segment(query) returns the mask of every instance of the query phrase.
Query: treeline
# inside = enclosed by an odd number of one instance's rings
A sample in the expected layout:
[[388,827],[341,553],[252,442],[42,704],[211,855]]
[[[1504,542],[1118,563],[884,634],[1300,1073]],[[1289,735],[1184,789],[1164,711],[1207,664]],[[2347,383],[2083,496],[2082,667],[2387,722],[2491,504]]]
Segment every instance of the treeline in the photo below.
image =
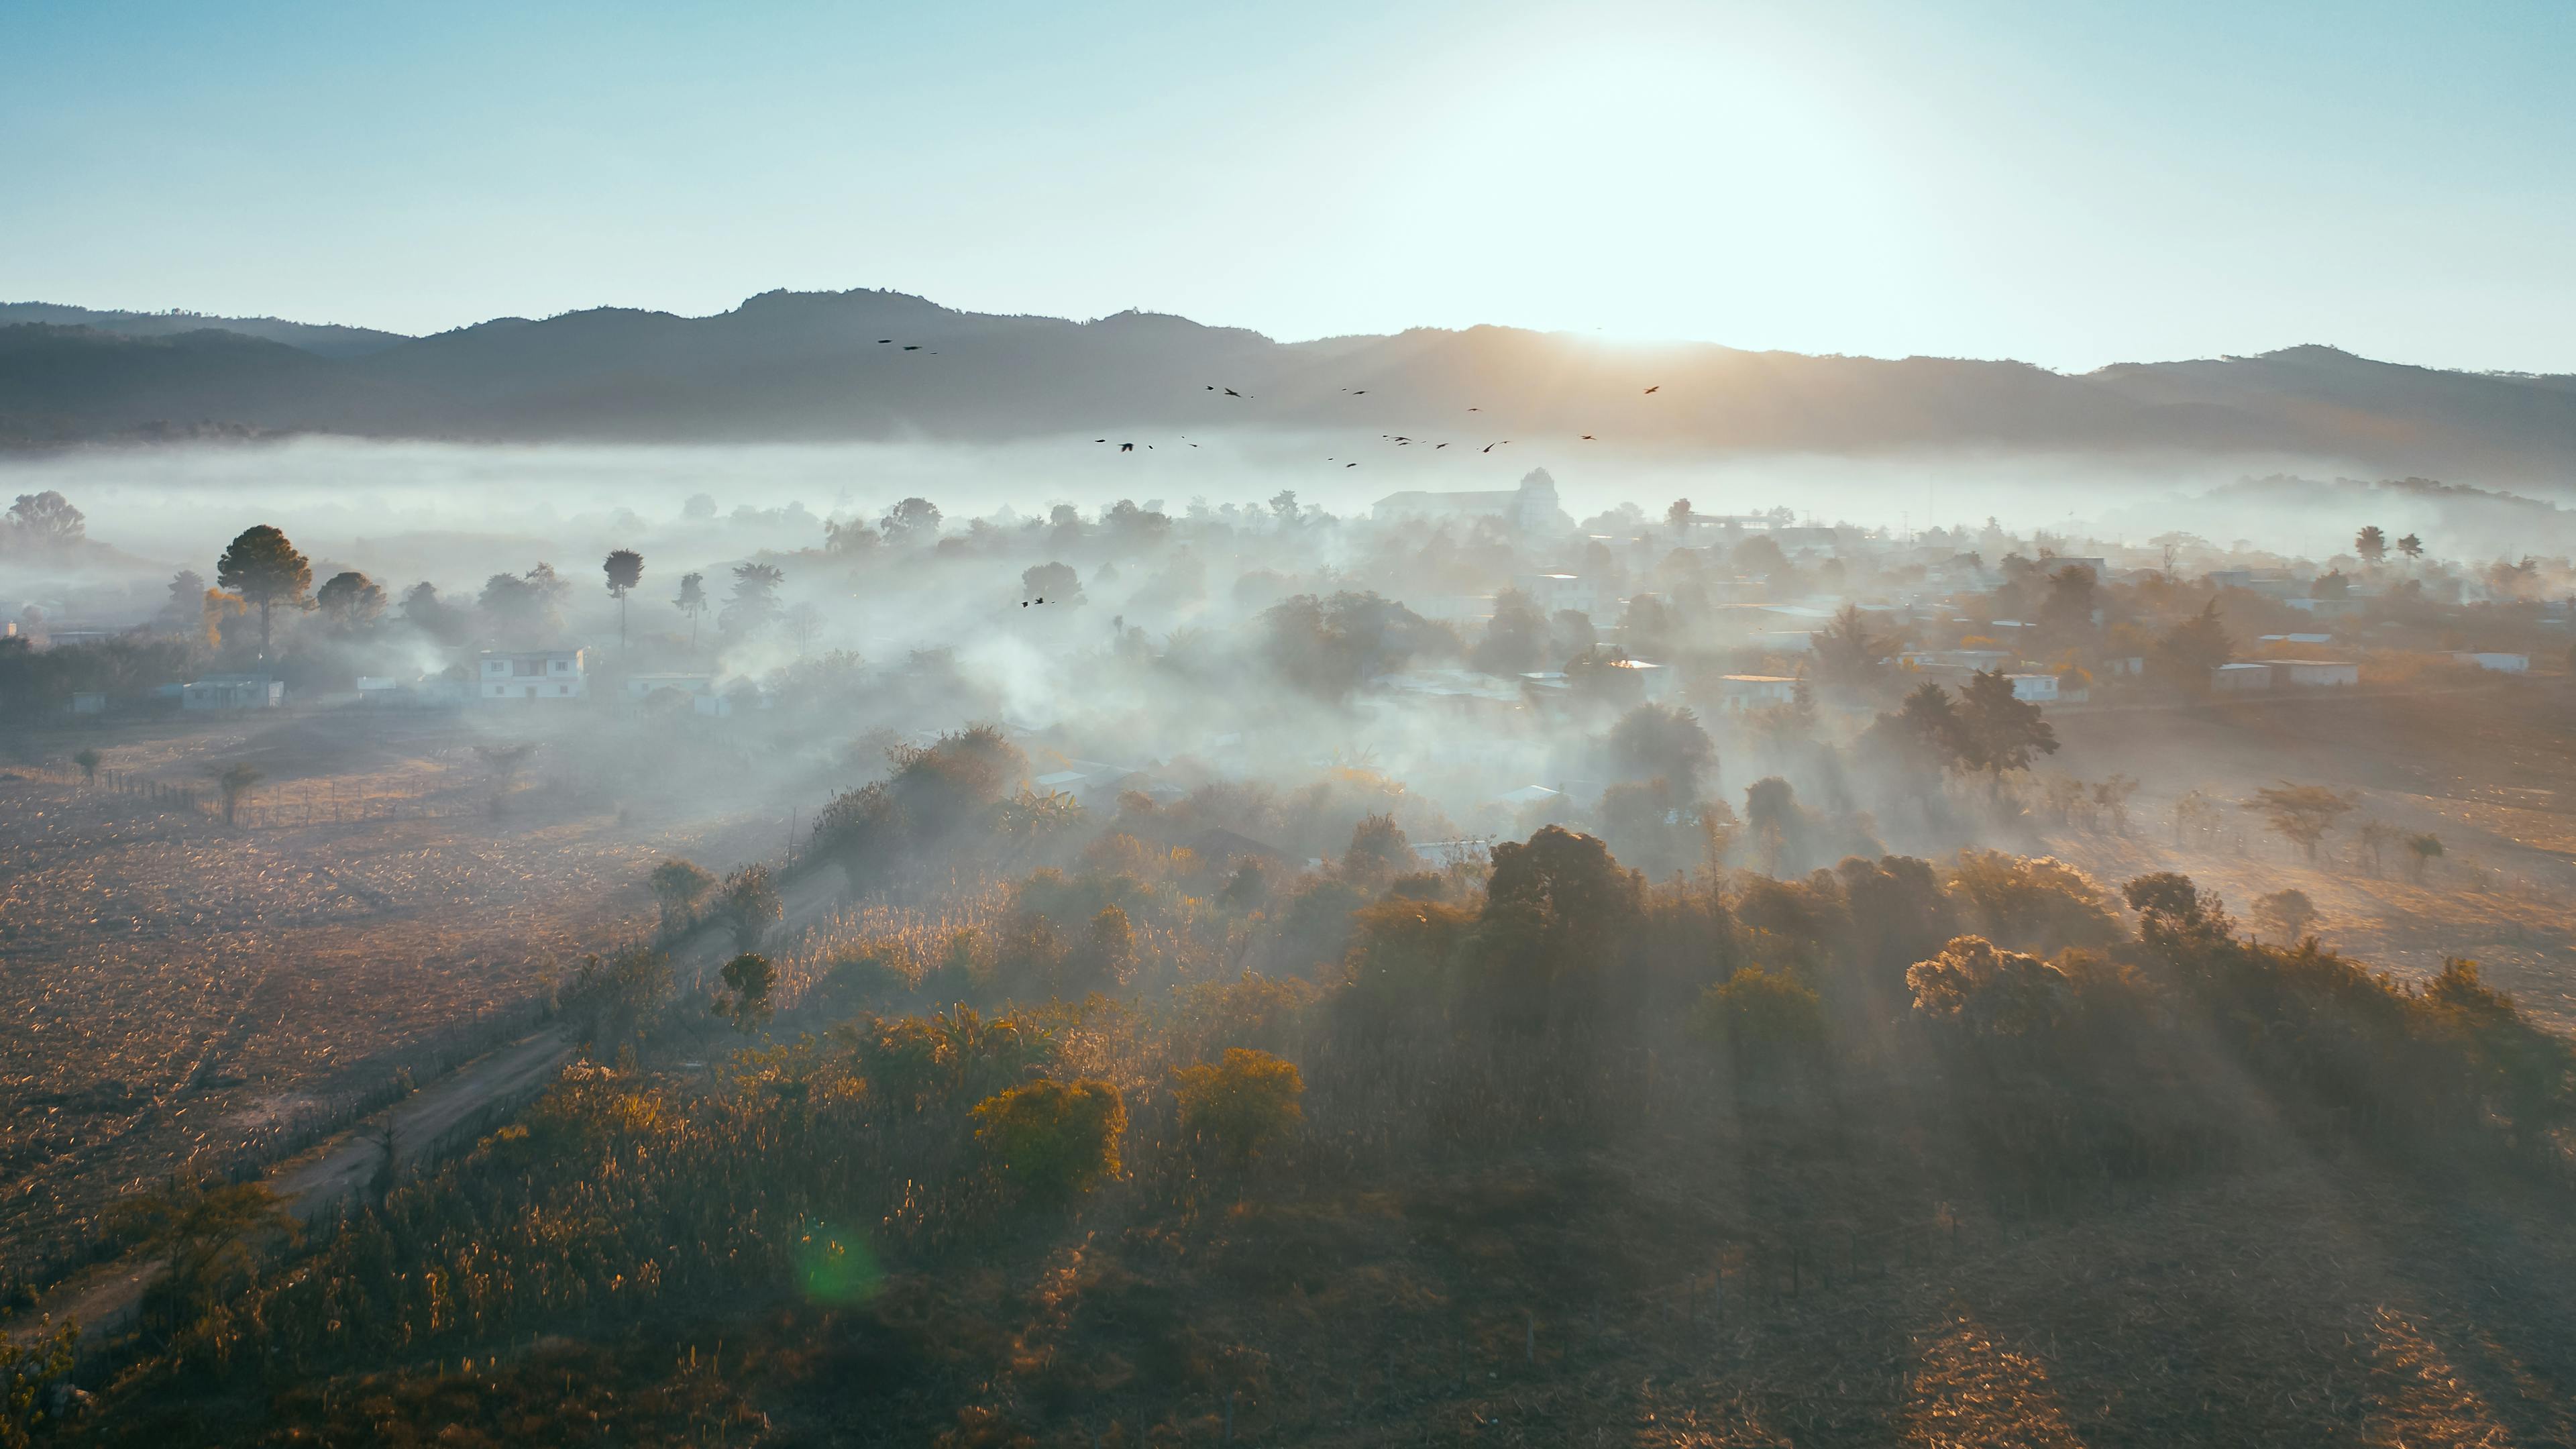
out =
[[[1649,883],[1592,837],[1552,827],[1495,848],[1489,872],[1425,869],[1392,821],[1376,818],[1321,870],[1291,873],[1128,841],[1017,879],[997,910],[938,939],[844,943],[803,1002],[773,1002],[755,922],[719,996],[685,995],[650,951],[590,965],[563,992],[593,1055],[522,1120],[271,1265],[197,1274],[191,1298],[163,1302],[151,1377],[253,1373],[278,1382],[788,1294],[854,1304],[913,1271],[1003,1250],[1106,1197],[1121,1220],[1186,1230],[1229,1202],[1541,1153],[1583,1152],[1661,1129],[1682,1153],[1731,1120],[1810,1153],[1847,1151],[1853,1113],[1900,1124],[1949,1173],[1943,1192],[2047,1200],[2096,1184],[2182,1181],[2300,1138],[2335,1136],[2408,1162],[2556,1171],[2576,1098],[2576,1057],[2458,962],[2422,988],[2373,974],[2316,944],[2257,945],[2184,876],[2144,876],[2115,893],[2061,862],[1971,851],[1948,865],[1883,856],[1783,880],[1742,873]],[[758,1041],[709,1078],[644,1066],[701,1046],[709,1029]]]

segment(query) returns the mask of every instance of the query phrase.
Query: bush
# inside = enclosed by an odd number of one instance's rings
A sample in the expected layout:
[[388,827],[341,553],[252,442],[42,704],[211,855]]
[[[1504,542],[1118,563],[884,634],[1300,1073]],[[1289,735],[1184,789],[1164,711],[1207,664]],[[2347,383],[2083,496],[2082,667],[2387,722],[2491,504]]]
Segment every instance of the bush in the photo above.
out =
[[1295,1065],[1264,1051],[1230,1047],[1217,1064],[1198,1064],[1178,1072],[1178,1097],[1182,1129],[1236,1170],[1246,1169],[1259,1154],[1290,1134],[1302,1121],[1303,1080]]
[[1041,1206],[1067,1201],[1120,1170],[1119,1141],[1126,1124],[1125,1104],[1117,1089],[1108,1082],[1088,1078],[1070,1084],[1042,1078],[990,1097],[973,1108],[977,1140],[1002,1178],[1027,1201]]
[[1693,1012],[1691,1026],[1695,1034],[1728,1047],[1740,1072],[1769,1073],[1819,1053],[1825,1041],[1825,1020],[1820,996],[1790,972],[1771,973],[1749,963],[1703,994]]

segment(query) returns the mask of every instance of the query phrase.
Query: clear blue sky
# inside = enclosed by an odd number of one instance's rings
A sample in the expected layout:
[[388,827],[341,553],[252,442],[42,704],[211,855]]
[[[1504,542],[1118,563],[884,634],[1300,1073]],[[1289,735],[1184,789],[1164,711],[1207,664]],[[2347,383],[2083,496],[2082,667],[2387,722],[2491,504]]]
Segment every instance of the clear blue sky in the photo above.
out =
[[268,314],[419,330],[610,303],[706,314],[767,288],[893,287],[969,308],[1090,317],[1136,305],[1293,337],[1481,322],[1818,352],[2016,357],[2060,368],[2332,342],[2368,355],[2447,366],[2576,370],[2576,4],[2165,3],[1457,4],[593,4],[0,1],[0,299]]

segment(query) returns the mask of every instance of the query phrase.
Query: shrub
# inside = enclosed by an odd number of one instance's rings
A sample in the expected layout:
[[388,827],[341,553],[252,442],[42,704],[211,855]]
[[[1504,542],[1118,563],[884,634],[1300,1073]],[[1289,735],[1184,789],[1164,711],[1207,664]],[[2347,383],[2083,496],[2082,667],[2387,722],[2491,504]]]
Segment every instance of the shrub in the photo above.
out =
[[1042,1078],[994,1095],[973,1108],[976,1138],[997,1171],[1026,1201],[1041,1205],[1065,1202],[1120,1169],[1119,1142],[1127,1121],[1124,1103],[1117,1089],[1107,1082],[1089,1078],[1069,1084]]
[[1248,1167],[1263,1151],[1293,1132],[1302,1119],[1303,1080],[1296,1065],[1264,1051],[1230,1047],[1217,1064],[1200,1063],[1177,1073],[1181,1128],[1238,1171]]
[[2101,948],[2120,940],[2124,933],[2099,884],[2083,872],[2051,857],[2023,858],[1996,851],[1962,850],[1948,888],[1972,919],[1995,941],[2012,948],[2049,953],[2068,947]]
[[1820,996],[1790,972],[1771,973],[1749,963],[1703,994],[1692,1015],[1691,1029],[1703,1039],[1727,1045],[1739,1070],[1758,1073],[1774,1071],[1819,1052],[1825,1040],[1825,1020]]

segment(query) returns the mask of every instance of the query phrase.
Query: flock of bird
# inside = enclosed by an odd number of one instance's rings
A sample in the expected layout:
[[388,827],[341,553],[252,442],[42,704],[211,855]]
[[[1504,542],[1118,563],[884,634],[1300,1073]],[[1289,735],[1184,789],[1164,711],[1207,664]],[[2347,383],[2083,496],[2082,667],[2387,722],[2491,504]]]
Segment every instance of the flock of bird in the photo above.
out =
[[[1243,393],[1233,387],[1211,383],[1203,385],[1205,391],[1240,400],[1253,400],[1254,395]],[[1381,438],[1399,446],[1410,446],[1421,440],[1403,435],[1380,434]],[[1487,443],[1479,451],[1483,454],[1492,454],[1496,448],[1512,445],[1512,440],[1502,439]],[[939,355],[936,349],[926,349],[923,344],[900,344],[902,352],[926,352],[933,356]],[[1120,441],[1116,449],[1123,454],[1137,452],[1139,445],[1131,441]],[[1345,387],[1339,391],[1353,397],[1366,396],[1370,389]],[[1359,461],[1347,461],[1328,456],[1326,462],[1340,461],[1345,469],[1361,467]],[[1643,394],[1650,396],[1660,393],[1661,384],[1643,388]],[[1431,451],[1446,449],[1452,443],[1444,441],[1431,444]],[[879,338],[877,345],[898,345],[895,338]],[[1194,449],[1201,446],[1181,434],[1178,439]],[[1584,433],[1579,435],[1580,441],[1597,441],[1596,434]],[[1155,444],[1149,442],[1142,445],[1146,451],[1155,451]],[[1110,440],[1104,437],[1093,440],[1098,445],[1106,445]],[[1481,407],[1471,406],[1466,411],[1473,413],[1481,412]]]
[[[1243,393],[1234,388],[1213,383],[1204,385],[1204,391],[1242,400],[1252,400],[1254,395]],[[1380,438],[1400,446],[1411,446],[1423,440],[1404,435],[1381,434]],[[1513,440],[1501,439],[1485,444],[1479,451],[1483,454],[1492,454],[1497,447],[1511,446]],[[1344,387],[1340,392],[1355,397],[1367,395],[1369,389]],[[1134,453],[1139,445],[1133,442],[1120,442],[1117,450],[1122,453]],[[1345,469],[1361,467],[1359,461],[1345,461],[1328,455],[1326,462],[1340,461]],[[1661,384],[1643,388],[1643,394],[1651,396],[1660,393]],[[1430,450],[1435,451],[1452,446],[1448,440],[1430,444]],[[1585,433],[1578,435],[1581,441],[1597,441],[1596,434]],[[1471,413],[1481,412],[1481,406],[1472,406],[1465,410]],[[1109,438],[1095,438],[1095,444],[1108,444]],[[1144,449],[1152,451],[1155,445],[1147,442]],[[1188,441],[1188,447],[1197,448],[1199,443]],[[1180,441],[1187,442],[1186,435],[1180,435]]]

